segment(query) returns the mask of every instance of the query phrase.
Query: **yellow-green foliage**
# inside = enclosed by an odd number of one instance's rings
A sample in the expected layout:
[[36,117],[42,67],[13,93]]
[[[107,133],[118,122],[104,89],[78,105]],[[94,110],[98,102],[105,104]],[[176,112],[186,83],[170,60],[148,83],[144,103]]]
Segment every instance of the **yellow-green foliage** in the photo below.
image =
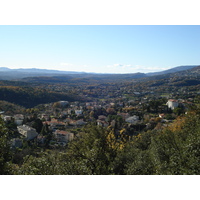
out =
[[89,125],[80,131],[76,139],[69,143],[68,147],[61,152],[53,150],[49,152],[42,152],[36,156],[30,155],[24,158],[24,162],[21,166],[13,165],[13,173],[18,174],[97,174],[113,174],[154,175],[167,174],[165,175],[194,174],[200,174],[199,164],[200,162],[200,112],[198,109],[183,117],[178,119],[169,127],[164,129],[145,132],[133,137],[130,141],[126,138],[125,129],[118,130],[117,135],[113,127],[108,127],[107,129],[93,125]]

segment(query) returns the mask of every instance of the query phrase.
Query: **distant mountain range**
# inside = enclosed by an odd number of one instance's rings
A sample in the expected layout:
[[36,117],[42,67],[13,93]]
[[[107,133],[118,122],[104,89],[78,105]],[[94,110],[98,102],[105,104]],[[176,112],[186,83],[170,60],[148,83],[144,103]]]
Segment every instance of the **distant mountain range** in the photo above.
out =
[[176,67],[166,70],[159,72],[149,73],[146,75],[151,76],[160,75],[164,74],[175,73],[176,72],[188,70],[199,66],[200,65],[188,65],[186,66],[180,66]]
[[0,67],[0,80],[17,80],[21,79],[25,81],[30,81],[32,80],[33,82],[38,81],[43,79],[46,82],[51,81],[51,80],[55,82],[61,82],[78,78],[84,79],[105,80],[110,79],[108,80],[113,80],[128,79],[126,80],[152,77],[150,78],[157,77],[162,77],[162,75],[173,74],[178,72],[190,70],[194,69],[200,65],[188,65],[184,66],[180,66],[172,68],[171,69],[159,72],[151,73],[140,73],[118,74],[111,74],[89,73],[84,72],[66,71],[53,70],[43,69],[39,69],[35,68],[25,69],[19,68],[21,69],[12,69],[4,67]]
[[145,77],[148,79],[159,79],[175,77],[179,77],[194,76],[194,75],[196,76],[200,76],[200,65],[195,65],[191,66],[183,66],[177,67],[164,71],[157,73],[156,72],[153,76],[152,73],[149,75]]

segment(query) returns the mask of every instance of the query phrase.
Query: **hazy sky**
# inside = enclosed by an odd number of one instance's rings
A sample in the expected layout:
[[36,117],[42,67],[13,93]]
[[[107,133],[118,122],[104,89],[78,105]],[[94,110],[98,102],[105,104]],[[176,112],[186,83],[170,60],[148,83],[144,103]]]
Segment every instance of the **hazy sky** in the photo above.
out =
[[8,25],[9,26],[0,25],[0,67],[19,68],[34,68],[53,69],[71,71],[100,72],[103,73],[127,73],[160,71],[166,69],[182,65],[193,65],[200,64],[200,25],[193,26],[191,25],[180,26],[154,25],[112,25],[96,25],[79,25],[66,25],[62,26],[58,25],[44,26],[43,25],[37,26],[32,25],[28,26]]

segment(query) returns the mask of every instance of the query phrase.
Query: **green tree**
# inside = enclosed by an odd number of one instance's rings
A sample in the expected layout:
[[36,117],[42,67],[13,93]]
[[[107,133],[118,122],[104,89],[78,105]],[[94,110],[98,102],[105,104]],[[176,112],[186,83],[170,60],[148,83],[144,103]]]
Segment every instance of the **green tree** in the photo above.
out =
[[37,118],[37,120],[36,118],[32,126],[34,128],[35,128],[38,133],[40,133],[42,131],[43,125],[42,121],[41,120]]
[[179,116],[180,115],[184,113],[184,108],[182,107],[178,107],[174,109],[173,112],[174,113]]
[[50,132],[48,124],[45,123],[42,127],[42,129],[40,133],[42,133],[40,134],[44,136],[49,134]]
[[154,172],[153,164],[151,160],[149,150],[151,142],[151,137],[153,133],[154,132],[149,131],[149,132],[141,134],[137,135],[139,136],[134,136],[130,142],[128,142],[122,151],[119,151],[113,163],[113,170],[115,174],[124,174],[134,175],[153,174]]
[[110,167],[110,163],[113,161],[115,156],[116,156],[116,152],[111,148],[110,147],[108,143],[107,138],[108,133],[107,132],[104,128],[91,125],[90,125],[85,128],[84,129],[82,133],[79,133],[79,136],[69,144],[65,158],[65,164],[69,163],[68,164],[66,168],[65,166],[66,172],[68,174],[91,174],[95,175],[106,174],[110,174],[112,171]]
[[3,175],[10,174],[11,167],[11,163],[10,162],[12,158],[12,155],[10,149],[10,144],[8,138],[8,130],[5,125],[1,117],[0,118],[0,174]]

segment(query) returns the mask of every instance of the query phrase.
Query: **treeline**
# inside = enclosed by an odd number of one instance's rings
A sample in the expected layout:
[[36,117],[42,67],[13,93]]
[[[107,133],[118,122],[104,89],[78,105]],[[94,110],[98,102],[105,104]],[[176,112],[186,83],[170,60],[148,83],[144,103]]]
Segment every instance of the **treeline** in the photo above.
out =
[[7,130],[1,121],[0,140],[0,174],[37,174],[46,175],[48,174],[85,175],[165,175],[200,174],[199,164],[200,160],[200,110],[196,109],[185,116],[179,118],[172,124],[168,127],[161,130],[151,130],[132,137],[125,135],[122,129],[117,136],[112,127],[104,128],[93,125],[89,125],[79,131],[77,138],[70,142],[67,147],[63,147],[60,150],[46,149],[39,151],[33,144],[29,146],[24,150],[10,151],[6,134]]
[[21,106],[11,103],[10,103],[6,101],[0,101],[0,111],[4,111],[4,113],[8,115],[12,115],[18,113],[23,113],[25,112],[25,108]]
[[73,101],[79,100],[80,102],[80,97],[70,94],[62,92],[56,92],[45,89],[44,88],[34,87],[26,86],[28,87],[22,86],[24,87],[16,86],[0,86],[0,100],[5,101],[23,106],[27,108],[30,108],[38,105],[39,104],[43,104],[58,101],[60,100]]

